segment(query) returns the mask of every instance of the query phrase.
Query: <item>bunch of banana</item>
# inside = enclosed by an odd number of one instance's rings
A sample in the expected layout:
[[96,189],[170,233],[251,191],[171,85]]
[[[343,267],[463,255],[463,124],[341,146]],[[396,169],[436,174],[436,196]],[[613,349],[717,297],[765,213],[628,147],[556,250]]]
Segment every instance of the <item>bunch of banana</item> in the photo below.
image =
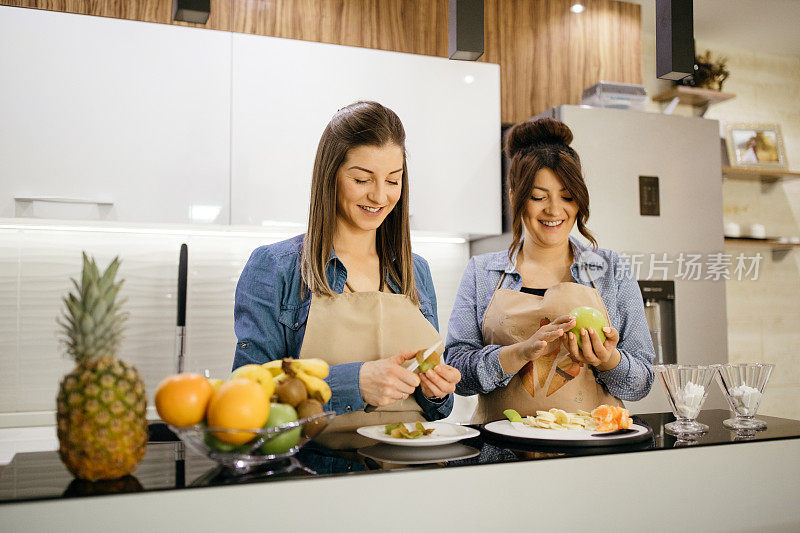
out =
[[315,399],[323,404],[329,401],[331,397],[331,389],[324,380],[329,374],[329,364],[321,359],[299,359],[285,358],[280,360],[271,361],[262,365],[272,374],[276,384],[276,390],[287,381],[292,378],[300,379],[309,398]]

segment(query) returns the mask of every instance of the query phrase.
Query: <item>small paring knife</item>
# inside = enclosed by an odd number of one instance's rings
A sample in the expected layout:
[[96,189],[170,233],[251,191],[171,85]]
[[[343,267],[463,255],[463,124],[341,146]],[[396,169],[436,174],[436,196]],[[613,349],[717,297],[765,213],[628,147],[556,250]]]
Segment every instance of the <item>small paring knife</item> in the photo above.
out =
[[420,350],[416,353],[416,357],[409,365],[405,367],[408,371],[414,372],[417,370],[421,363],[425,361],[430,357],[435,357],[440,360],[439,354],[434,352],[444,343],[440,340],[425,350]]
[[[444,342],[440,340],[427,349],[418,351],[414,360],[407,366],[405,368],[412,372],[416,371],[421,363],[433,355],[439,358],[439,354],[435,352]],[[377,407],[368,403],[363,410],[367,413],[370,413],[376,411]]]

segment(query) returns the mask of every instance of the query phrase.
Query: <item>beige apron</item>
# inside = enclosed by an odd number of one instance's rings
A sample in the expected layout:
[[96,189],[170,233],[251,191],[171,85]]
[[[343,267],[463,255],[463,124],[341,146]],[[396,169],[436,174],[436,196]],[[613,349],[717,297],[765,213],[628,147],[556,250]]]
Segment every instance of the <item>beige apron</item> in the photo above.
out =
[[[535,415],[537,410],[547,410],[555,407],[572,413],[580,409],[589,411],[601,404],[622,406],[622,401],[611,395],[595,378],[590,367],[577,365],[568,355],[568,351],[559,340],[550,344],[548,353],[528,363],[509,381],[508,385],[479,396],[477,409],[472,422],[483,423],[504,418],[503,411],[507,409],[516,409],[522,416]],[[543,296],[500,288],[505,272],[499,282],[484,316],[482,331],[484,344],[507,346],[529,338],[542,326],[580,306],[591,306],[601,311],[610,325],[606,308],[598,291],[574,282],[562,282],[548,289]]]
[[[367,362],[395,356],[402,351],[415,351],[429,347],[442,339],[435,328],[405,295],[379,292],[353,292],[329,297],[313,295],[299,358],[321,358],[333,365],[356,362]],[[316,441],[332,449],[355,448],[375,443],[371,440],[354,433],[357,428],[363,426],[404,422],[425,421],[422,410],[412,396],[366,414],[363,410],[342,414],[331,420],[323,431],[315,437]],[[440,355],[443,348],[438,348]]]

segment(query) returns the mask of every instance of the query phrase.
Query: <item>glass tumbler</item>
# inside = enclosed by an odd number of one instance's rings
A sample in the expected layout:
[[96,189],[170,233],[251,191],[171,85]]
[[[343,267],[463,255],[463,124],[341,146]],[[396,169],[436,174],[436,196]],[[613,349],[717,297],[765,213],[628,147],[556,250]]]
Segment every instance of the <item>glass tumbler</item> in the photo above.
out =
[[676,421],[665,424],[665,432],[681,437],[700,434],[709,430],[708,426],[697,422],[696,420],[709,393],[709,385],[716,372],[714,366],[673,364],[667,365],[655,365],[655,370],[665,390]]
[[754,418],[760,404],[765,387],[774,368],[774,364],[744,363],[742,364],[727,364],[717,365],[717,381],[735,417],[724,421],[723,424],[726,428],[738,431],[758,431],[766,428],[766,423]]

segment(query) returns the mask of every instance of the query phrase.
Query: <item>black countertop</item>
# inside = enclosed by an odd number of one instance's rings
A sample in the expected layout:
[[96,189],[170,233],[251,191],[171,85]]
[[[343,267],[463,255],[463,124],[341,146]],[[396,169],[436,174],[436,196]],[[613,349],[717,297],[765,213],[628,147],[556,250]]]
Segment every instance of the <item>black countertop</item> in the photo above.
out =
[[800,438],[800,421],[764,416],[757,417],[767,423],[767,429],[752,435],[739,435],[722,427],[722,421],[732,416],[727,410],[708,410],[701,413],[697,420],[710,426],[709,432],[692,441],[681,441],[664,432],[664,425],[674,419],[671,413],[658,413],[633,416],[635,423],[649,426],[653,431],[653,437],[645,442],[633,445],[570,449],[535,446],[502,440],[484,432],[479,436],[454,445],[424,449],[381,445],[350,451],[332,451],[313,444],[306,445],[294,458],[271,464],[269,469],[258,470],[242,475],[233,475],[206,457],[199,455],[175,442],[150,442],[143,462],[132,476],[106,482],[90,483],[74,479],[62,464],[56,452],[20,453],[0,473],[0,503],[7,503],[122,493],[180,489],[322,477],[364,475],[407,469],[429,469],[543,460],[577,456],[617,453],[636,453],[690,446],[729,445],[757,441]]

